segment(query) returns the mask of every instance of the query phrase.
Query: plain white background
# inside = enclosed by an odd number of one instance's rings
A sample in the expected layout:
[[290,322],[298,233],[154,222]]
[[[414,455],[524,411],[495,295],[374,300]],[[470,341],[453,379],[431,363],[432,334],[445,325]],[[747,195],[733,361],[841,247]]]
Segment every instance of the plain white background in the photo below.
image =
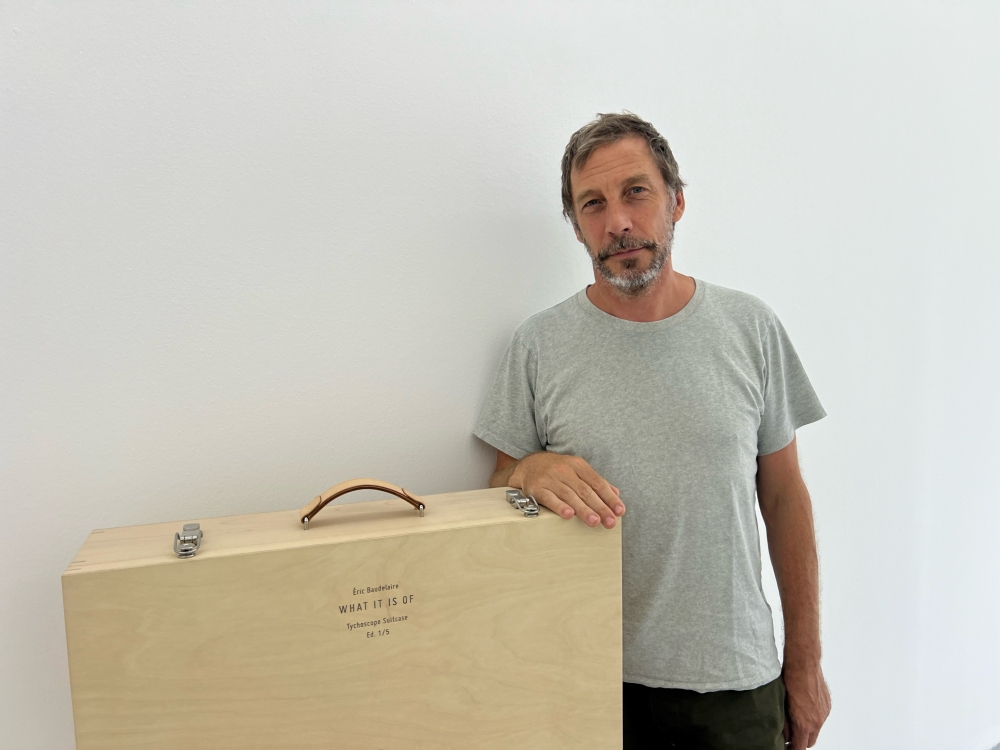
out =
[[415,3],[4,3],[0,8],[0,716],[4,746],[61,750],[74,746],[59,575],[93,528],[297,507],[342,478],[375,475],[425,494],[483,486],[495,455],[470,435],[479,406],[512,331],[524,318],[577,292],[592,276],[586,257],[560,216],[558,161],[569,134],[599,111],[630,109],[652,121],[669,138],[688,184],[688,211],[678,227],[674,263],[682,272],[759,295],[783,318],[830,417],[799,432],[804,471],[814,497],[822,565],[825,663],[835,705],[819,748],[985,749],[1000,741],[1000,334],[1000,146],[1000,7],[995,3]]

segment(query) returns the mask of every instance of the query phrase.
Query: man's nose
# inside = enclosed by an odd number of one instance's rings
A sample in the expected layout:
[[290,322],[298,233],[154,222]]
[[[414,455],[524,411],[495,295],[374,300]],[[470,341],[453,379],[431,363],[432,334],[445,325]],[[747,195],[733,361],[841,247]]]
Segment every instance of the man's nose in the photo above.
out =
[[606,215],[606,233],[611,236],[616,236],[630,233],[632,226],[631,219],[624,205],[619,201],[613,201],[608,204]]

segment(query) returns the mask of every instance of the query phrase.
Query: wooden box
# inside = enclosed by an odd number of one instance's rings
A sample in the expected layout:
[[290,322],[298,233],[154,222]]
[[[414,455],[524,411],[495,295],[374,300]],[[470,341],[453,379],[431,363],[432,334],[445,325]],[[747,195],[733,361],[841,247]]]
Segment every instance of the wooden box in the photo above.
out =
[[426,496],[423,518],[398,498],[328,506],[303,530],[302,516],[308,509],[199,520],[204,535],[196,557],[179,560],[172,545],[182,522],[100,530],[92,533],[62,577],[74,716],[78,750],[114,749],[331,748],[378,750],[621,748],[621,533],[563,520],[544,508],[534,519],[508,504],[504,488]]

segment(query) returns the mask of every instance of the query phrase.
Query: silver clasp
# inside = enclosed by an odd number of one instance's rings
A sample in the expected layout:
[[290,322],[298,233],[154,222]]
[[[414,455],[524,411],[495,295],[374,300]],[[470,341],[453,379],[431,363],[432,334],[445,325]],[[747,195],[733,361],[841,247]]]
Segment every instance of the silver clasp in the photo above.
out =
[[525,517],[534,518],[539,515],[539,506],[533,496],[525,496],[520,491],[516,490],[506,490],[506,497],[509,504],[515,508],[522,511]]
[[203,533],[199,523],[184,524],[182,532],[175,534],[174,545],[174,551],[178,557],[184,559],[194,557],[199,549],[203,537]]

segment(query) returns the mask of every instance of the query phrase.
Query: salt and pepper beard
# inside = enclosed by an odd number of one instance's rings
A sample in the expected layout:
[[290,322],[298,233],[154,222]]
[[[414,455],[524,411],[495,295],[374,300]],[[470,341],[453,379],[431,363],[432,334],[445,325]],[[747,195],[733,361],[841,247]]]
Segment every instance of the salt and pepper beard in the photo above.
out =
[[[585,244],[596,271],[624,297],[638,297],[646,293],[657,279],[671,254],[674,231],[674,223],[669,221],[666,235],[662,241],[658,243],[652,240],[626,235],[622,235],[604,247],[595,255],[590,246]],[[621,273],[614,273],[606,261],[613,255],[623,250],[646,249],[652,251],[653,255],[648,268],[642,271],[638,271],[639,258],[626,258],[619,261],[623,269]]]

